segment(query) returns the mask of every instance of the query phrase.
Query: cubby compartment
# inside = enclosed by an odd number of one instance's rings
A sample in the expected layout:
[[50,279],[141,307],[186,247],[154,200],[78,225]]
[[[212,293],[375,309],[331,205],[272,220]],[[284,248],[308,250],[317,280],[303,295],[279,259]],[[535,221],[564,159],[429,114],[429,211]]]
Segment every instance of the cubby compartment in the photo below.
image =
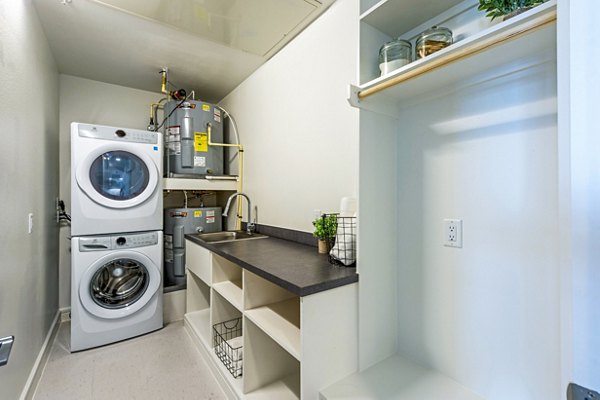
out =
[[207,345],[211,342],[210,323],[210,287],[201,279],[192,272],[188,270],[187,279],[186,312],[184,319],[201,341]]
[[230,303],[238,310],[241,312],[243,308],[243,297],[242,268],[229,261],[222,257],[212,254],[212,288]]
[[274,399],[280,400],[295,399],[300,399],[300,362],[248,318],[244,317],[244,362],[247,367],[244,372],[244,398],[256,400],[261,399],[269,400]]
[[244,285],[247,289],[244,293],[245,315],[249,319],[296,359],[300,361],[301,355],[300,324],[300,299],[292,293],[248,271],[244,271]]
[[[218,340],[214,338],[215,326],[219,329],[220,324],[226,323],[231,329],[233,320],[241,320],[243,313],[239,310],[213,288],[212,291],[211,316],[211,322],[209,326],[211,331],[211,342],[209,347],[210,355],[213,359],[213,363],[221,376],[229,385],[238,398],[242,398],[243,388],[242,379],[236,379],[236,373],[232,374],[228,367],[232,366],[224,364],[217,353],[216,345],[219,345]],[[242,368],[245,361],[236,359],[236,365]],[[231,339],[235,336],[231,335],[227,340]],[[244,333],[242,329],[242,338]],[[235,347],[238,347],[236,343]]]

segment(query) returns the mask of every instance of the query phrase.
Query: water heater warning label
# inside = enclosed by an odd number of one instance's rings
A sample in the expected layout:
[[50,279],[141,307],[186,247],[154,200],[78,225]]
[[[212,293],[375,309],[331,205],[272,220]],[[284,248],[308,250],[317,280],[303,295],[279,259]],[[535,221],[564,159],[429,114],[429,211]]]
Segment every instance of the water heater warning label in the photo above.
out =
[[207,133],[203,132],[194,132],[194,147],[196,152],[208,152],[208,138]]
[[194,216],[195,218],[199,218],[202,217],[202,212],[201,210],[198,210],[194,211]]

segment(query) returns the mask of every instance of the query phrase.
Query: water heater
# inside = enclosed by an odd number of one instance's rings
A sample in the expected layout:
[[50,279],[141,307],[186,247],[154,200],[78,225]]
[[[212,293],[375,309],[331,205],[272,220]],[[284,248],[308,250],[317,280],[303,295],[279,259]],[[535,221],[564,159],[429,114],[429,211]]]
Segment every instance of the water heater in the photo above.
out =
[[209,128],[211,143],[223,143],[223,114],[220,108],[212,104],[194,100],[184,101],[171,100],[164,105],[164,112],[167,117],[165,133],[165,149],[164,153],[165,161],[164,169],[166,177],[204,177],[208,175],[222,176],[224,172],[224,156],[223,147],[209,145]]
[[222,231],[222,209],[219,207],[203,207],[199,208],[168,208],[164,210],[164,286],[167,291],[176,290],[185,286],[185,234],[217,232]]

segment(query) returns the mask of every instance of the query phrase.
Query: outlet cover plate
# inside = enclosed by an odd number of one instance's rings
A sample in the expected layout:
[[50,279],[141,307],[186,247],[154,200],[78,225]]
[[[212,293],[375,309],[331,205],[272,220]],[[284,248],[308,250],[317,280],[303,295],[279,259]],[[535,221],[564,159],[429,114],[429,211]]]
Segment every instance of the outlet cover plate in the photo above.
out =
[[447,247],[462,248],[463,245],[462,240],[463,221],[459,219],[443,219],[443,245]]

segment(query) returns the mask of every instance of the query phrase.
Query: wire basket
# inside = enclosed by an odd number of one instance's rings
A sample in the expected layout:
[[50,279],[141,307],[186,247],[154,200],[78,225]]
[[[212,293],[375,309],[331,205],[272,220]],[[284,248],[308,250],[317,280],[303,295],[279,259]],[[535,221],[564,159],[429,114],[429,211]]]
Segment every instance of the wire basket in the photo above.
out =
[[217,356],[235,379],[242,376],[243,349],[242,340],[242,318],[240,317],[213,325],[214,349]]
[[357,221],[357,217],[343,217],[336,214],[332,214],[336,216],[337,222],[337,230],[333,247],[332,248],[329,253],[329,262],[333,264],[348,267],[356,267],[356,243]]

